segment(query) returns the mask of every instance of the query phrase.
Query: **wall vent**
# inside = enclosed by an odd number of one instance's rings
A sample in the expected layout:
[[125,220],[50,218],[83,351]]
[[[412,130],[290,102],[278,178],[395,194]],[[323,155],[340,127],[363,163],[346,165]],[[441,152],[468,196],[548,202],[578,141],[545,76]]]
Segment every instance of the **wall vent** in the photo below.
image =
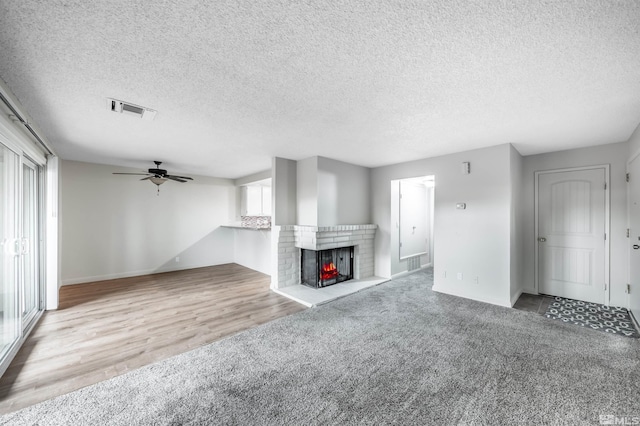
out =
[[119,113],[123,113],[136,116],[145,120],[152,121],[157,113],[157,111],[137,105],[130,103],[111,98],[107,98],[107,109],[113,112]]
[[412,271],[420,268],[421,266],[421,257],[422,256],[419,255],[408,258],[407,259],[407,271]]

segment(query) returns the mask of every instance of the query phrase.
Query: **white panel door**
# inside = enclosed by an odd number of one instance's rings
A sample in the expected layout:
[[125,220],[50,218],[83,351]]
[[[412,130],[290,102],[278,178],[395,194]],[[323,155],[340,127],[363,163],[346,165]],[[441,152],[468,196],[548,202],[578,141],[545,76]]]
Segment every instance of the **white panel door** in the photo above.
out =
[[538,174],[538,225],[539,293],[553,295],[597,303],[605,303],[605,216],[605,168],[545,173]]
[[629,179],[629,208],[630,242],[631,246],[630,251],[630,278],[631,290],[629,295],[630,299],[630,308],[636,319],[640,319],[640,156],[638,156],[628,165]]

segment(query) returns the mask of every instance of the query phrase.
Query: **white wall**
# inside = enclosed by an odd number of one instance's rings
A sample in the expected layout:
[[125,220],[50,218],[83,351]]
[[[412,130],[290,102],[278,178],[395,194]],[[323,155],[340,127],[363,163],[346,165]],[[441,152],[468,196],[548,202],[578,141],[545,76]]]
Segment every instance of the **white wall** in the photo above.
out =
[[[510,307],[510,259],[511,229],[510,144],[376,168],[371,171],[372,222],[379,226],[376,236],[376,276],[390,277],[395,256],[391,256],[391,195],[390,184],[392,180],[420,176],[435,175],[434,242],[434,290]],[[471,175],[461,174],[461,162],[471,162]],[[455,205],[459,202],[466,202],[467,210],[456,210]],[[463,280],[455,279],[458,272],[463,273]],[[478,276],[478,283],[473,281]]]
[[272,161],[272,223],[270,252],[271,254],[270,272],[271,278],[271,288],[278,288],[280,280],[279,257],[279,249],[280,229],[282,225],[296,225],[297,217],[297,161],[274,157]]
[[[233,258],[235,263],[263,273],[269,275],[271,274],[271,231],[267,229],[258,230],[233,228],[234,253]],[[272,170],[267,170],[261,172],[242,177],[234,180],[233,182],[236,187],[236,194],[237,200],[236,205],[237,211],[236,215],[236,220],[240,220],[248,207],[247,189],[247,185],[265,185],[268,179],[270,185],[273,181],[272,177],[273,175]],[[268,190],[268,194],[264,195],[271,197],[268,201],[269,206],[273,203],[273,194],[270,187],[264,187],[263,191]],[[270,212],[273,220],[273,210],[270,208],[264,210]],[[260,200],[264,208],[265,199]]]
[[[637,321],[640,318],[640,286],[638,286],[637,277],[631,275],[631,270],[628,277],[632,288],[630,296],[629,294],[629,309],[631,309]],[[640,153],[640,125],[639,125],[632,134],[629,140],[629,149],[628,162],[633,160],[638,161],[636,158]],[[628,226],[631,227],[631,218],[628,218]],[[634,194],[636,199],[640,198],[640,194]],[[627,194],[630,198],[628,202],[632,202],[631,194]],[[636,176],[631,179],[638,179],[640,177]],[[627,250],[631,250],[629,246]]]
[[640,125],[638,125],[632,134],[628,142],[629,142],[629,156],[632,156],[636,154],[640,153]]
[[296,206],[297,224],[302,225],[317,226],[318,222],[318,157],[312,157],[297,162],[296,177],[297,175],[296,192]]
[[250,175],[235,179],[233,182],[236,187],[250,184],[267,179],[272,178],[272,170],[267,170],[256,173]]
[[627,142],[591,147],[523,157],[523,185],[522,189],[524,235],[524,246],[521,260],[523,268],[523,291],[528,292],[534,292],[534,255],[536,247],[536,237],[534,233],[534,172],[539,171],[604,164],[610,164],[611,177],[610,181],[611,209],[610,232],[611,249],[610,254],[610,277],[611,293],[610,304],[617,306],[628,306],[628,299],[625,293],[625,288],[628,271],[628,253],[626,233],[627,223],[626,161],[628,157],[629,147]]
[[45,182],[46,188],[45,193],[46,215],[44,219],[45,229],[45,251],[46,255],[45,266],[46,310],[57,309],[59,304],[59,289],[62,283],[61,278],[61,258],[60,253],[61,245],[61,241],[59,237],[59,207],[60,193],[59,189],[60,173],[60,158],[52,155],[47,157],[47,164],[45,170],[46,177]]
[[[400,237],[400,185],[403,180],[391,180],[390,215],[391,224],[390,229],[391,265],[391,277],[399,276],[408,272],[408,263],[407,259],[401,260],[399,247]],[[433,253],[433,222],[432,218],[433,210],[433,188],[425,188],[426,196],[426,206],[427,214],[425,218],[427,229],[427,234],[428,244],[426,248],[427,254],[420,256],[420,265],[424,266],[432,263]]]
[[510,290],[511,304],[514,304],[523,291],[524,275],[523,265],[524,235],[524,229],[529,225],[523,221],[525,216],[523,203],[524,204],[522,187],[523,183],[523,158],[515,148],[511,145],[510,150],[510,165],[511,205],[510,213],[511,219],[510,238],[511,236],[510,249]]
[[325,226],[367,224],[371,221],[370,206],[370,169],[363,167],[327,158],[318,156],[297,161],[297,224],[309,226]]
[[[189,183],[168,182],[160,187],[160,195],[156,196],[156,188],[152,183],[139,181],[136,176],[123,176],[111,175],[115,171],[134,172],[138,170],[70,161],[61,161],[61,170],[61,271],[63,284],[68,284],[206,266],[233,262],[233,231],[219,226],[231,223],[235,214],[235,188],[231,180],[200,177]],[[181,262],[174,261],[177,256]]]
[[323,157],[318,157],[317,218],[317,226],[353,225],[364,224],[369,224],[371,220],[370,197],[370,169],[363,167]]
[[239,223],[241,220],[241,216],[246,215],[246,203],[247,199],[246,197],[247,185],[268,179],[272,177],[272,170],[267,170],[235,179],[233,182],[236,187],[236,207],[235,222]]
[[234,254],[233,261],[238,264],[271,276],[271,230],[233,229],[234,237]]
[[272,163],[272,225],[291,225],[296,224],[297,192],[296,184],[297,178],[297,161],[274,157]]

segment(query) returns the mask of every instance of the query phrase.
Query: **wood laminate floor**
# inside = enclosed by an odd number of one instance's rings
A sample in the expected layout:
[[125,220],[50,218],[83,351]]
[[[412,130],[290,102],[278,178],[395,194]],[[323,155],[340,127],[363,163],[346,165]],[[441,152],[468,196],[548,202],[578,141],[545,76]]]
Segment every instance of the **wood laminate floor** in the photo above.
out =
[[229,335],[305,309],[302,305],[269,291],[269,276],[235,264],[209,267],[62,287],[60,291],[60,306],[58,310],[46,312],[0,380],[0,413],[7,413],[98,382],[220,339]]

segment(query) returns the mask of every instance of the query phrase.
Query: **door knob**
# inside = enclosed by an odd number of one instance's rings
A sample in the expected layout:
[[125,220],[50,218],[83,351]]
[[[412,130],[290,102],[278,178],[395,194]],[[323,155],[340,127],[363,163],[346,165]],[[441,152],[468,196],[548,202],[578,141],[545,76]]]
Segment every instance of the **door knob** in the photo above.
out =
[[539,237],[538,240],[538,242],[546,242],[546,238],[544,237]]
[[633,249],[637,250],[640,249],[640,245],[633,245]]

